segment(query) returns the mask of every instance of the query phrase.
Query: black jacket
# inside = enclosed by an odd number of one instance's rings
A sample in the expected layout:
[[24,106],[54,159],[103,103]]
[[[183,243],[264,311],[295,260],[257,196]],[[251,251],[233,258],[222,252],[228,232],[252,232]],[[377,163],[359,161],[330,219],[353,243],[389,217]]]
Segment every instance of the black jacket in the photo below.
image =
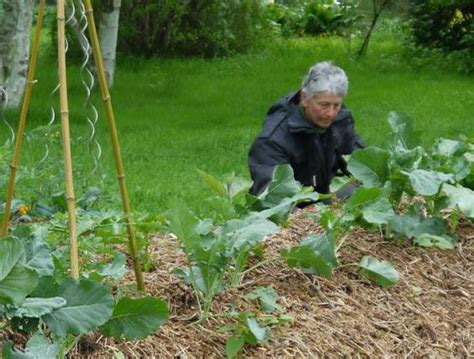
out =
[[304,118],[299,108],[300,92],[298,91],[279,100],[269,110],[261,132],[257,137],[251,147],[248,159],[251,176],[254,182],[250,192],[255,195],[261,192],[270,181],[275,165],[289,163],[293,169],[296,180],[306,186],[312,186],[318,193],[329,193],[329,184],[340,168],[347,173],[342,155],[349,154],[356,149],[365,147],[362,140],[355,130],[353,118],[351,112],[343,106],[339,112],[335,121],[323,134],[318,133],[314,126]]

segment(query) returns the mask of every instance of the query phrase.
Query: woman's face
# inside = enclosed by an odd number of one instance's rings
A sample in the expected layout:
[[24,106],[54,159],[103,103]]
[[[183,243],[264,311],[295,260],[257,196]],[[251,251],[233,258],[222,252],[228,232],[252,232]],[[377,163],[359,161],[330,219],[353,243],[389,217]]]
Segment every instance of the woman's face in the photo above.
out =
[[306,118],[315,125],[321,128],[328,128],[335,120],[342,104],[342,97],[325,92],[312,97],[307,98],[303,92],[302,94],[301,105],[303,108]]

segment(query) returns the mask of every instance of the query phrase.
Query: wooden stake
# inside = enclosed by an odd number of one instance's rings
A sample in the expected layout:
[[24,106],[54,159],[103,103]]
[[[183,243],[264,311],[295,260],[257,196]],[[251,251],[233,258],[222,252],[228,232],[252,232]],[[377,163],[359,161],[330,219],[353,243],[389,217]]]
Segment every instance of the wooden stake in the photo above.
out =
[[7,188],[6,201],[0,233],[0,238],[5,237],[8,233],[8,226],[11,213],[11,209],[15,185],[16,175],[22,144],[29,107],[31,98],[32,88],[36,81],[34,80],[40,43],[40,39],[45,9],[45,0],[40,0],[36,28],[28,70],[27,81],[20,115],[19,124],[16,136],[15,147],[12,162],[10,168],[10,174]]
[[107,82],[95,23],[93,13],[92,5],[90,0],[84,0],[86,14],[87,14],[89,34],[91,39],[95,62],[98,74],[101,92],[106,112],[109,130],[112,143],[117,175],[121,194],[122,206],[126,218],[129,241],[129,250],[132,257],[137,286],[138,290],[143,291],[145,290],[140,260],[138,256],[138,250],[137,246],[134,226],[131,212],[122,159],[115,119],[110,95]]
[[66,186],[66,197],[68,212],[68,221],[70,244],[71,277],[79,279],[79,269],[77,236],[76,223],[75,202],[73,180],[72,162],[70,141],[69,118],[68,102],[65,47],[65,4],[64,0],[57,0],[57,19],[58,51],[59,80],[60,88],[60,104],[63,148],[64,154],[64,166]]

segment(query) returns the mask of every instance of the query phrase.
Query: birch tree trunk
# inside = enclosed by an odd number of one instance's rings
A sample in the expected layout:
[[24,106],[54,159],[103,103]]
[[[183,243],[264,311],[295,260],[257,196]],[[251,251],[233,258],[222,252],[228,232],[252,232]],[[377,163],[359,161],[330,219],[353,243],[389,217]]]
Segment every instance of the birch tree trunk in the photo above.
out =
[[30,45],[30,37],[34,8],[34,0],[11,0],[3,2],[3,9],[0,30],[0,51],[2,68],[0,72],[0,83],[7,93],[8,99],[8,107],[18,107],[21,102],[26,83]]
[[104,11],[101,15],[99,30],[99,39],[103,58],[107,81],[109,86],[112,87],[116,61],[116,53],[118,33],[119,19],[121,3],[121,0],[112,0],[112,7],[111,11]]
[[[0,86],[4,89],[6,89],[6,80],[9,74],[10,54],[11,43],[16,29],[16,23],[18,8],[16,1],[11,2],[5,0],[0,3],[1,8],[0,9]],[[0,98],[0,103],[3,104],[3,98]]]

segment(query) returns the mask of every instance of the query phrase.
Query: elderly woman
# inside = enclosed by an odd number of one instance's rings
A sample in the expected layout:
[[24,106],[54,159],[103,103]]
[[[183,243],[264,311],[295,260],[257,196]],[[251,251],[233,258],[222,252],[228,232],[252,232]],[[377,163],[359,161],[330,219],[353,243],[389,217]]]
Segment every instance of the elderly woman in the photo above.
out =
[[276,102],[268,112],[261,132],[257,137],[251,147],[248,159],[251,176],[254,182],[250,192],[255,195],[261,192],[270,182],[274,167],[278,164],[290,164],[294,172],[295,179],[306,186],[311,186],[319,193],[329,193],[329,186],[333,178],[339,170],[348,175],[345,162],[342,156],[364,146],[361,138],[356,132],[354,126],[354,120],[350,111],[343,105],[342,101],[348,90],[348,80],[344,70],[328,62],[320,62],[311,67],[303,81],[301,90],[290,94]]

